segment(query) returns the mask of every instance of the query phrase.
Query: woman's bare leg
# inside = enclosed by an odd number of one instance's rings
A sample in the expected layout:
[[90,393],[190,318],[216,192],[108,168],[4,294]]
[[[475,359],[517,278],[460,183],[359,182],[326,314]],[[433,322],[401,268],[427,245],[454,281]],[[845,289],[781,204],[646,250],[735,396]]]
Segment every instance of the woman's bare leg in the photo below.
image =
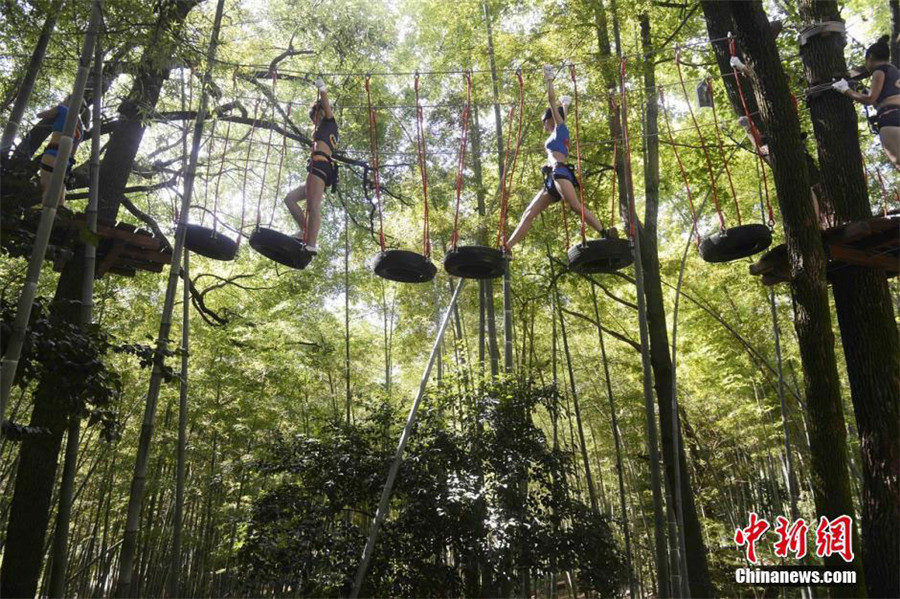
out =
[[885,152],[892,163],[895,169],[900,170],[900,127],[888,126],[890,127],[881,127],[879,131],[879,135]]
[[[581,215],[582,209],[582,205],[578,198],[574,185],[571,181],[564,179],[556,179],[554,182],[557,189],[563,197],[567,205],[575,212]],[[602,235],[606,235],[606,231],[595,215],[586,207],[584,207],[584,216],[586,223]]]
[[306,230],[306,243],[311,246],[316,246],[321,217],[320,207],[325,191],[325,182],[319,177],[310,173],[307,177],[306,184],[307,213],[308,219],[308,226]]
[[300,206],[300,202],[306,199],[306,184],[301,184],[286,195],[283,201],[292,217],[299,227],[301,232],[304,232],[306,227],[306,216],[304,211]]
[[553,202],[547,191],[542,189],[535,196],[523,213],[519,223],[507,242],[507,246],[511,248],[519,242],[526,234],[530,229],[535,218]]

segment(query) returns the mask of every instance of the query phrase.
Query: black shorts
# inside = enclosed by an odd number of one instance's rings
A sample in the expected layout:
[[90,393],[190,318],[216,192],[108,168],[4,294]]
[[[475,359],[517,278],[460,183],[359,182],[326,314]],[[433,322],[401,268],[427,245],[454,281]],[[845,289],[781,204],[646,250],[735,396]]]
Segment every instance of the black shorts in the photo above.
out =
[[542,173],[544,177],[544,187],[554,202],[560,201],[562,198],[554,183],[555,180],[562,179],[571,181],[574,186],[578,189],[579,185],[575,170],[572,165],[559,163],[554,167],[546,166],[542,167]]
[[337,168],[332,159],[324,160],[314,160],[311,158],[307,160],[307,172],[322,179],[327,187],[335,188],[338,182]]
[[878,130],[882,127],[900,127],[900,108],[892,107],[878,113],[876,117],[876,123]]

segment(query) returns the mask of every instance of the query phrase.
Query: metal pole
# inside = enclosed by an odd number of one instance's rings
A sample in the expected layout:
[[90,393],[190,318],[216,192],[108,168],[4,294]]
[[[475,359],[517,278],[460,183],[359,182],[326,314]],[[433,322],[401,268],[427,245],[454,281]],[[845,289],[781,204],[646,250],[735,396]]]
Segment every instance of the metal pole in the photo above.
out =
[[59,143],[55,168],[43,200],[41,216],[29,262],[24,286],[20,294],[8,347],[0,368],[0,423],[5,419],[6,408],[16,373],[44,259],[52,230],[66,174],[66,167],[71,156],[74,143],[73,137],[78,123],[81,104],[89,73],[94,48],[102,17],[103,0],[94,0],[91,17],[85,37],[74,86],[70,99],[67,116]]
[[390,499],[405,449],[415,423],[419,406],[423,398],[434,362],[439,351],[442,339],[465,279],[460,279],[446,309],[435,339],[431,352],[422,377],[417,395],[412,405],[405,425],[401,434],[395,456],[389,470],[387,478],[360,563],[357,570],[353,587],[350,594],[350,599],[358,599],[365,576],[371,559],[381,526],[387,514]]

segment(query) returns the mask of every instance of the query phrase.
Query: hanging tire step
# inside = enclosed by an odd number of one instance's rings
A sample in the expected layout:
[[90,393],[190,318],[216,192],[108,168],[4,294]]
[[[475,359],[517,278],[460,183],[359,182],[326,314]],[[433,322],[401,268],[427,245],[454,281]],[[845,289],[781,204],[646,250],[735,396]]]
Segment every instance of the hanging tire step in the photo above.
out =
[[219,231],[213,229],[194,224],[187,224],[185,234],[185,247],[192,252],[215,260],[230,261],[235,259],[239,247],[237,242]]
[[385,279],[403,283],[423,283],[431,281],[435,276],[437,269],[431,260],[420,254],[405,250],[394,249],[380,252],[376,258],[373,267],[375,274]]
[[259,228],[250,236],[249,245],[256,251],[271,260],[294,269],[302,270],[310,263],[315,254],[308,252],[305,242],[269,228]]
[[456,277],[481,280],[497,278],[503,276],[507,270],[508,260],[501,250],[484,246],[469,245],[471,246],[460,246],[446,253],[444,260],[444,267],[447,273]]
[[717,263],[728,262],[751,256],[764,250],[770,246],[772,241],[772,235],[770,229],[762,224],[750,224],[726,229],[704,238],[700,243],[699,252],[704,260],[711,263]]
[[591,274],[612,273],[628,266],[633,263],[634,259],[632,245],[628,240],[613,238],[603,238],[605,239],[592,240],[571,247],[567,252],[568,266],[570,270],[583,274]]

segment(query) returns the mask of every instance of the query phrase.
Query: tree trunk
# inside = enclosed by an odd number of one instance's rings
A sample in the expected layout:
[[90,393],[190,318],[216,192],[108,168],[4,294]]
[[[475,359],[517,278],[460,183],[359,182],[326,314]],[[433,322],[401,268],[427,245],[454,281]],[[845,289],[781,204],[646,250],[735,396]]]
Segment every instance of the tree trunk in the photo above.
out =
[[[639,230],[650,345],[650,355],[659,412],[662,445],[667,482],[675,501],[675,511],[684,540],[683,558],[686,562],[690,596],[699,597],[713,597],[715,593],[710,578],[704,541],[695,503],[679,425],[673,407],[673,376],[659,263],[657,225],[659,194],[659,165],[658,110],[654,66],[653,61],[646,61],[644,67],[644,85],[647,95],[647,106],[645,137],[645,214],[643,226]],[[645,53],[652,51],[652,45],[649,18],[645,15],[640,18],[642,46]]]
[[[804,384],[809,420],[815,502],[818,515],[832,518],[853,513],[847,465],[846,436],[825,276],[827,261],[810,192],[810,180],[800,135],[800,125],[792,104],[789,86],[777,48],[761,4],[752,1],[730,2],[738,40],[744,50],[747,63],[756,80],[755,91],[763,122],[769,135],[770,152],[791,267],[791,287],[795,312],[795,325],[804,372]],[[858,584],[831,588],[835,595],[864,596],[863,575],[859,568]],[[844,561],[838,555],[825,560],[826,564],[839,564]]]
[[[862,525],[863,557],[869,594],[874,597],[900,597],[900,487],[895,467],[900,459],[900,439],[895,432],[900,417],[900,347],[889,288],[883,271],[849,265],[832,274],[833,293],[847,367],[862,456]],[[825,189],[830,200],[836,225],[869,218],[871,213],[859,143],[856,112],[850,99],[829,90],[808,99]],[[813,36],[801,50],[809,87],[841,77],[846,71],[843,35]],[[807,23],[841,20],[838,4],[832,0],[801,0],[800,13]]]

